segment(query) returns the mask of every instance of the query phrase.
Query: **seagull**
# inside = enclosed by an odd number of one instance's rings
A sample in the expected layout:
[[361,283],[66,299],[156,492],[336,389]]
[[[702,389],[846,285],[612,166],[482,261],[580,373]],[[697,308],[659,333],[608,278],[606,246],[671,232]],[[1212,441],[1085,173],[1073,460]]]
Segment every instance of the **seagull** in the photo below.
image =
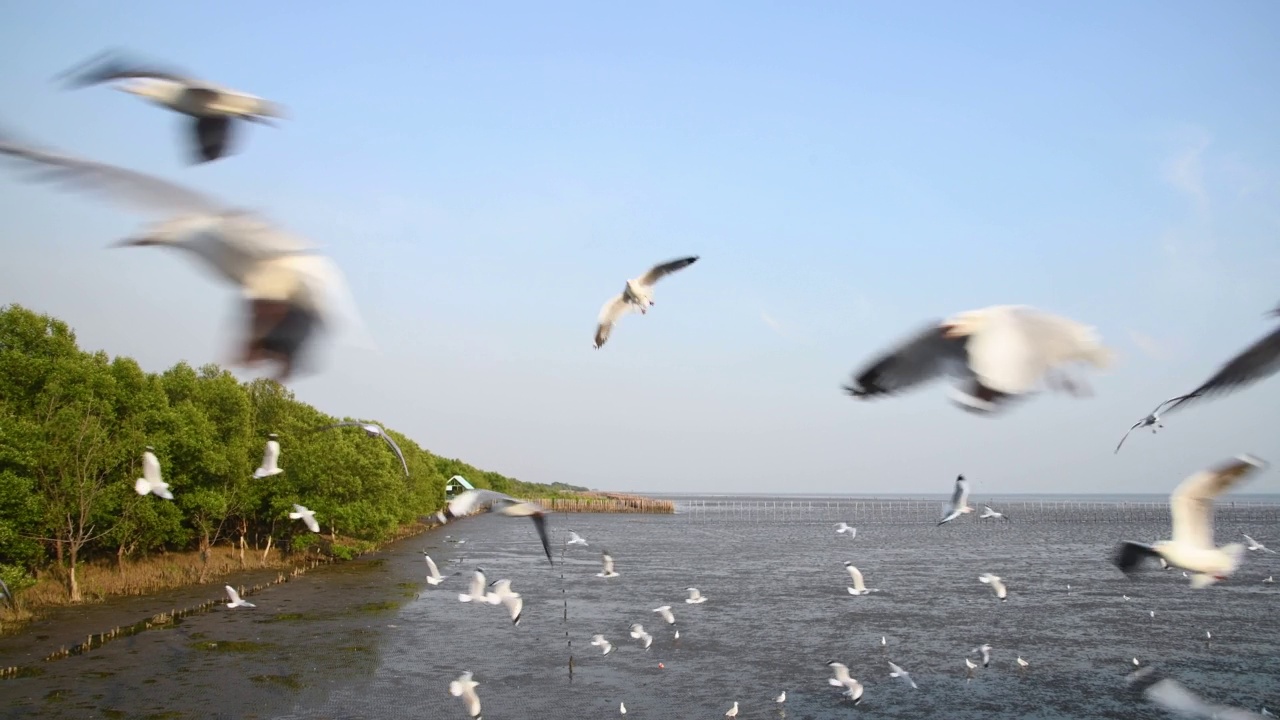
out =
[[1280,370],[1280,326],[1268,334],[1227,362],[1211,377],[1196,389],[1184,396],[1166,410],[1166,414],[1198,398],[1224,395],[1235,391],[1273,374]]
[[706,597],[702,595],[699,589],[695,587],[690,587],[685,589],[689,592],[689,597],[684,601],[689,604],[700,604],[706,601]]
[[359,427],[371,438],[382,438],[394,452],[401,463],[406,477],[409,477],[409,470],[401,450],[384,428],[377,424],[367,421],[357,420],[355,421],[345,421],[314,429],[312,432],[316,432],[343,427]]
[[140,495],[146,495],[150,493],[167,500],[173,500],[173,496],[169,488],[169,484],[162,480],[160,466],[152,446],[146,446],[143,455],[143,477],[135,480],[135,491]]
[[554,565],[552,558],[545,522],[546,510],[536,503],[518,499],[506,494],[490,490],[472,489],[459,494],[447,502],[445,507],[435,515],[437,521],[442,524],[477,511],[493,512],[512,517],[529,517],[533,522],[548,560]]
[[603,651],[603,655],[609,654],[615,647],[603,637],[605,636],[599,634],[594,635],[590,644],[594,646],[601,647]]
[[1161,556],[1172,565],[1192,571],[1191,588],[1203,588],[1228,577],[1236,570],[1245,551],[1243,545],[1235,543],[1215,548],[1213,540],[1213,515],[1215,498],[1255,471],[1267,466],[1266,462],[1250,455],[1243,455],[1189,476],[1176,487],[1170,497],[1173,539],[1157,542],[1151,545],[1128,541],[1121,542],[1113,557],[1113,563],[1127,575],[1135,570],[1146,557]]
[[850,535],[851,539],[856,538],[856,529],[841,521],[836,527],[836,534],[847,533]]
[[739,705],[737,701],[734,701],[733,706],[726,712],[724,716],[728,718],[736,718],[738,714],[739,710]]
[[1147,700],[1167,710],[1185,717],[1204,718],[1208,720],[1246,720],[1265,716],[1234,707],[1209,703],[1187,689],[1177,681],[1167,678],[1145,677],[1146,688],[1143,693]]
[[254,475],[255,479],[277,475],[283,472],[283,468],[278,467],[278,460],[280,453],[280,445],[278,441],[278,435],[275,433],[270,433],[265,447],[264,456],[261,466],[255,470]]
[[632,638],[641,640],[643,649],[648,649],[651,645],[653,641],[653,637],[650,633],[646,632],[641,624],[637,623],[630,626],[630,634]]
[[882,648],[883,649],[887,647],[887,637],[882,635],[881,642],[880,644]]
[[620,574],[614,571],[614,562],[612,556],[606,551],[602,551],[602,572],[596,574],[596,577],[607,578],[617,577]]
[[451,682],[449,686],[449,693],[456,697],[461,697],[466,704],[468,715],[473,718],[480,718],[481,706],[480,700],[474,689],[479,684],[473,680],[472,672],[466,671],[456,680]]
[[1059,368],[1078,361],[1102,370],[1111,363],[1112,352],[1102,345],[1093,328],[1070,319],[1046,313],[1028,306],[1002,305],[964,312],[930,325],[857,371],[845,392],[860,400],[894,394],[944,375],[954,376],[960,384],[952,390],[951,399],[961,408],[975,413],[995,414],[1011,401],[1034,391],[1040,381],[1078,396],[1087,394],[1087,388],[1069,379]]
[[1265,584],[1273,584],[1274,582],[1273,576],[1269,576],[1262,581]]
[[436,564],[430,556],[423,554],[428,567],[428,575],[426,579],[431,586],[439,585],[443,579]]
[[624,702],[620,702],[620,714],[624,714],[624,716],[627,712]]
[[1270,549],[1263,545],[1247,534],[1242,534],[1248,544],[1247,550],[1252,551],[1262,550],[1269,553],[1276,554],[1276,551]]
[[1160,429],[1164,427],[1160,420],[1160,414],[1165,406],[1191,397],[1190,394],[1169,399],[1163,402],[1147,416],[1132,425],[1117,445],[1113,454],[1117,453],[1127,438],[1134,430],[1143,428],[1150,427],[1153,435]]
[[846,561],[844,564],[851,577],[853,583],[853,587],[847,587],[848,593],[855,596],[869,594],[878,590],[874,588],[870,589],[866,588],[862,574],[857,567],[854,566],[851,561]]
[[[73,87],[83,87],[116,80],[125,80],[114,88],[129,93],[192,118],[195,144],[192,162],[197,164],[222,158],[230,149],[232,120],[241,120],[274,126],[273,118],[282,120],[286,110],[279,105],[259,97],[216,85],[173,70],[129,62],[115,52],[115,57],[72,79]],[[96,60],[112,53],[108,51],[90,60]]]
[[1133,657],[1132,660],[1132,664],[1136,667],[1141,667],[1141,664],[1137,657]]
[[157,219],[145,231],[117,243],[113,247],[161,246],[182,250],[200,259],[226,281],[241,288],[247,314],[238,362],[249,366],[269,359],[281,364],[275,380],[283,382],[292,376],[316,331],[347,325],[360,331],[364,347],[371,345],[342,273],[332,261],[301,240],[283,231],[256,213],[224,204],[210,197],[155,176],[19,144],[0,131],[0,155],[21,159],[49,170],[38,177],[63,180],[70,188],[91,189]]
[[967,670],[967,678],[972,679],[975,675],[975,671],[978,666],[977,664],[973,662],[967,657],[964,659]]
[[588,546],[587,541],[574,531],[569,531],[570,539],[566,543],[566,545],[579,545]]
[[834,677],[828,679],[830,686],[846,688],[843,694],[852,699],[854,705],[859,704],[863,696],[864,688],[858,681],[850,676],[847,666],[835,661],[831,661],[826,664],[834,671]]
[[989,573],[985,573],[978,578],[982,583],[991,585],[997,597],[1002,601],[1007,601],[1007,589],[1000,577]]
[[979,515],[979,519],[994,518],[1001,518],[1007,521],[1008,517],[1004,513],[995,511],[988,506],[984,505],[984,509],[983,514]]
[[496,589],[485,594],[485,600],[492,605],[502,604],[506,607],[511,617],[513,625],[519,625],[521,618],[523,603],[521,595],[511,590],[510,586],[511,582],[509,579],[500,579],[490,585]]
[[988,668],[991,660],[991,652],[993,648],[988,644],[984,644],[979,647],[974,649],[972,653],[981,653],[982,659],[982,664],[984,668]]
[[890,677],[899,677],[908,683],[914,689],[918,689],[917,685],[911,677],[909,673],[899,666],[890,661],[888,663],[891,670]]
[[478,568],[475,572],[467,593],[460,593],[458,597],[461,602],[488,602],[486,591],[486,577],[483,568]]
[[685,268],[698,260],[700,256],[689,256],[656,265],[641,276],[627,281],[622,292],[605,303],[600,312],[593,348],[600,349],[608,339],[613,327],[625,313],[637,310],[643,314],[647,313],[648,307],[655,304],[652,298],[652,290],[657,281],[669,274]]
[[320,533],[320,527],[315,518],[315,512],[301,505],[293,504],[294,511],[289,513],[290,519],[302,519],[307,527],[314,533]]
[[669,605],[665,605],[653,610],[653,612],[660,614],[663,619],[669,624],[674,624],[676,621]]
[[951,521],[963,514],[973,512],[974,508],[968,505],[967,500],[969,492],[969,485],[962,473],[956,477],[954,491],[949,503],[944,510],[944,514],[938,525]]
[[787,694],[785,690],[782,693],[775,697],[775,703],[785,703]]
[[256,605],[242,599],[235,589],[229,585],[224,586],[224,587],[230,601],[225,605],[229,608],[244,607],[256,607]]
[[1016,659],[1016,662],[1020,670],[1022,670],[1029,666],[1029,663],[1023,659],[1019,655]]

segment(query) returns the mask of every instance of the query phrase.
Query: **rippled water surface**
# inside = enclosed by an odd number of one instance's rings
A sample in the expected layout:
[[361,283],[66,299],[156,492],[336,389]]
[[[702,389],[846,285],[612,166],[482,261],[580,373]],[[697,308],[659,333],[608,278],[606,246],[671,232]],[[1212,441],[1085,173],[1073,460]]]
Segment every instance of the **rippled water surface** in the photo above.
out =
[[[39,662],[48,649],[13,639],[0,641],[0,665],[33,665],[43,674],[0,681],[1,717],[467,718],[462,702],[447,693],[447,684],[465,669],[475,673],[485,718],[614,718],[625,701],[629,718],[719,718],[737,700],[741,718],[782,718],[773,696],[786,689],[785,718],[1167,718],[1126,690],[1124,680],[1136,655],[1214,702],[1280,709],[1280,586],[1260,582],[1280,569],[1280,556],[1252,552],[1235,578],[1204,591],[1191,591],[1179,571],[1152,571],[1128,581],[1107,560],[1117,539],[1155,540],[1168,534],[1167,513],[1154,509],[1009,503],[1010,522],[966,518],[935,528],[935,502],[769,501],[756,499],[709,507],[682,498],[679,515],[552,515],[552,530],[561,543],[570,527],[588,539],[549,565],[527,520],[487,516],[466,519],[341,566],[322,569],[249,597],[258,607],[190,616],[174,628],[148,631],[65,661]],[[458,602],[477,564],[494,580],[508,577],[525,602],[523,622],[513,628],[502,607]],[[1234,541],[1242,531],[1280,548],[1280,508],[1220,508],[1217,540]],[[86,615],[114,610],[98,606],[39,628],[53,648],[83,641]],[[867,689],[857,708],[827,684],[829,660],[844,662]],[[995,647],[992,664],[967,683],[964,656],[983,642]],[[877,593],[857,598],[848,594],[844,561],[854,561]],[[1003,577],[1011,595],[1003,604],[976,577],[987,571]],[[424,548],[450,577],[437,588],[425,584]],[[643,651],[627,632],[636,621],[656,636],[652,648]],[[620,578],[599,579],[600,548],[612,552]],[[888,658],[911,671],[919,690],[888,676]],[[588,642],[598,632],[617,646],[607,657]],[[678,622],[669,627],[651,609],[670,604]],[[684,588],[693,585],[710,600],[688,606]],[[833,533],[839,519],[858,527],[856,539]],[[201,597],[217,595],[220,583],[195,592]],[[1023,673],[1014,664],[1019,654],[1031,664]]]

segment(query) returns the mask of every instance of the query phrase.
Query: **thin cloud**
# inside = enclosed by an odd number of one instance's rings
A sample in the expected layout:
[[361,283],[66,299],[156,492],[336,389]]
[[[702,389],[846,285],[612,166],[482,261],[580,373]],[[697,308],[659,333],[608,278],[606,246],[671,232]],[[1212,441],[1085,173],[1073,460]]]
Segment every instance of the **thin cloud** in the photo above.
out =
[[1180,142],[1181,147],[1167,160],[1164,166],[1162,176],[1166,182],[1191,199],[1197,213],[1203,215],[1209,212],[1209,194],[1206,188],[1204,165],[1204,156],[1212,141],[1212,136],[1201,128],[1192,128],[1187,133],[1187,137]]
[[762,311],[760,314],[760,318],[763,323],[779,335],[785,338],[789,337],[788,333],[783,328],[781,324],[774,318],[767,313]]

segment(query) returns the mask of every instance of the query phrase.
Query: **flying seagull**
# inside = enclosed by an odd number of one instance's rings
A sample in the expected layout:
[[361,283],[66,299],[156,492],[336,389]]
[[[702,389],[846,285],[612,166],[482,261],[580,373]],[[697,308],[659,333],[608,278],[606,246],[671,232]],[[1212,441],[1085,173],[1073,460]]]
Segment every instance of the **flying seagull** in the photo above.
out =
[[1001,578],[989,573],[984,573],[977,578],[983,583],[991,585],[998,599],[1002,601],[1007,601],[1007,589]]
[[1172,521],[1172,539],[1148,545],[1131,541],[1121,542],[1113,557],[1113,563],[1127,575],[1137,569],[1145,557],[1161,557],[1170,564],[1192,572],[1191,588],[1203,588],[1228,577],[1236,570],[1245,551],[1244,544],[1234,543],[1216,548],[1213,541],[1213,523],[1214,501],[1218,495],[1235,485],[1254,472],[1267,466],[1267,462],[1250,455],[1242,455],[1189,476],[1176,487],[1169,498]]
[[225,604],[228,608],[245,607],[256,607],[256,605],[242,599],[235,589],[231,585],[226,585],[224,588],[229,598],[229,602]]
[[458,597],[460,602],[488,602],[486,578],[483,568],[478,568],[473,572],[473,577],[468,589],[468,593],[460,593]]
[[699,589],[695,587],[690,587],[685,589],[689,592],[689,596],[685,601],[689,604],[700,604],[706,601],[706,597],[702,595]]
[[530,517],[539,536],[547,558],[554,565],[551,554],[545,519],[546,510],[539,505],[491,490],[473,489],[461,493],[448,501],[445,507],[437,513],[436,518],[441,524],[477,511],[493,512],[512,517]]
[[315,518],[315,512],[301,505],[293,504],[294,511],[289,513],[290,519],[302,519],[304,523],[313,533],[320,533],[320,527]]
[[344,421],[314,429],[313,433],[343,427],[360,427],[369,438],[381,438],[394,452],[401,463],[406,477],[409,477],[409,470],[405,459],[401,450],[384,428],[374,422],[360,420]]
[[1166,414],[1198,398],[1220,396],[1233,392],[1275,373],[1280,369],[1280,326],[1260,339],[1223,365],[1216,373],[1197,388],[1181,398],[1166,410]]
[[984,668],[988,668],[991,660],[991,652],[993,648],[988,644],[984,644],[979,647],[974,649],[972,653],[980,653],[982,657],[982,664]]
[[871,593],[878,591],[875,588],[869,589],[865,587],[863,576],[857,567],[855,567],[851,561],[846,561],[844,564],[851,577],[853,583],[853,587],[847,587],[849,594],[857,596]]
[[642,624],[636,623],[630,626],[630,636],[634,639],[640,640],[644,649],[648,649],[651,645],[653,641],[652,635],[644,630]]
[[605,303],[600,312],[593,347],[597,349],[601,348],[609,338],[613,327],[625,313],[637,310],[646,315],[648,307],[655,304],[652,298],[653,288],[657,281],[669,274],[685,268],[698,260],[700,256],[689,256],[656,265],[639,277],[627,280],[622,292]]
[[[282,383],[290,377],[317,331],[347,325],[365,335],[364,327],[340,269],[313,247],[288,234],[254,212],[229,206],[195,191],[151,175],[22,145],[0,130],[0,155],[21,159],[46,170],[37,177],[63,180],[68,186],[95,191],[157,219],[140,233],[117,243],[113,247],[159,246],[183,250],[212,268],[220,277],[241,289],[248,315],[244,323],[245,333],[237,361],[248,366],[268,359],[281,364],[276,379]],[[359,342],[369,348],[368,339]]]
[[169,484],[162,480],[160,466],[152,446],[146,446],[143,455],[143,476],[135,481],[135,491],[140,495],[146,495],[150,493],[167,500],[173,500],[173,496],[169,488]]
[[961,473],[956,479],[953,494],[948,504],[945,508],[943,518],[937,523],[940,525],[951,521],[964,514],[973,512],[974,508],[968,505],[969,483]]
[[601,647],[603,651],[601,655],[607,655],[614,649],[612,644],[605,639],[603,635],[599,634],[594,635],[590,644],[594,646]]
[[475,690],[478,684],[473,678],[472,672],[468,671],[463,673],[457,680],[450,682],[449,691],[452,696],[461,697],[466,706],[469,717],[480,719],[481,703]]
[[216,85],[168,68],[131,62],[117,52],[101,53],[79,67],[101,58],[106,60],[72,78],[71,85],[78,88],[118,80],[125,81],[114,88],[193,118],[194,144],[193,163],[197,164],[218,159],[231,150],[232,122],[238,119],[273,126],[272,118],[283,119],[286,110],[279,105],[256,96]]
[[272,432],[268,437],[265,447],[263,459],[261,466],[255,470],[254,477],[259,479],[265,477],[274,476],[283,472],[283,468],[278,467],[278,460],[280,453],[280,445],[278,441],[278,435]]
[[606,550],[602,552],[602,571],[596,574],[596,577],[607,578],[617,577],[619,574],[614,569],[614,561],[612,556]]
[[1166,406],[1191,397],[1190,394],[1169,399],[1163,402],[1147,416],[1132,425],[1117,445],[1113,454],[1117,453],[1127,438],[1134,430],[1143,428],[1150,427],[1153,435],[1157,433],[1158,429],[1163,429],[1163,425],[1161,422],[1161,412]]
[[1101,370],[1111,363],[1112,352],[1103,346],[1092,327],[1026,306],[1002,305],[967,311],[929,326],[857,371],[845,392],[861,400],[894,394],[948,374],[960,382],[950,396],[963,410],[993,415],[1013,400],[1033,392],[1042,380],[1052,388],[1065,390],[1077,396],[1087,395],[1087,387],[1068,378],[1061,368],[1072,363],[1087,363]]
[[587,541],[574,531],[569,531],[570,537],[566,544],[567,545],[579,545],[588,546]]
[[671,610],[671,606],[667,605],[663,605],[653,610],[653,612],[658,613],[668,624],[672,624],[676,623],[674,615]]
[[979,666],[967,657],[965,657],[964,660],[967,670],[967,679],[972,679],[975,675],[975,670]]
[[436,564],[432,558],[424,553],[424,557],[428,567],[428,575],[426,579],[431,586],[439,585],[443,579]]
[[890,677],[900,677],[914,689],[918,689],[917,685],[911,677],[909,673],[899,666],[890,661],[888,663],[891,670]]
[[1203,718],[1207,720],[1252,720],[1271,716],[1270,713],[1256,714],[1240,708],[1210,703],[1193,693],[1176,681],[1162,676],[1153,666],[1148,666],[1130,674],[1126,681],[1133,692],[1140,692],[1148,701],[1182,717],[1195,718]]
[[1247,550],[1252,551],[1262,550],[1268,553],[1277,554],[1277,552],[1268,548],[1264,545],[1260,543],[1250,536],[1242,533],[1243,538],[1244,537],[1248,544]]
[[841,521],[836,527],[836,534],[846,533],[850,535],[851,539],[856,538],[856,529]]
[[488,603],[494,605],[502,604],[506,607],[512,620],[513,625],[518,625],[521,619],[523,604],[521,595],[511,590],[510,586],[511,582],[509,579],[500,579],[490,585],[495,589],[487,593],[485,598]]
[[859,704],[863,696],[864,688],[858,681],[850,676],[848,667],[841,663],[835,661],[831,661],[827,663],[835,675],[827,680],[831,686],[845,688],[844,694],[852,700],[854,705]]
[[1008,517],[1004,513],[996,511],[988,506],[984,505],[984,509],[982,514],[978,516],[979,519],[994,518],[1001,518],[1007,521]]

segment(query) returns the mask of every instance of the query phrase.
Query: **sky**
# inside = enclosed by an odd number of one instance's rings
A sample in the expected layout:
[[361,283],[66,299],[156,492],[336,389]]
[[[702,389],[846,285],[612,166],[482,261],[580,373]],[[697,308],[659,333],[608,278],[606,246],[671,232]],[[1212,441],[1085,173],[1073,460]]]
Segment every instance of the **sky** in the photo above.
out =
[[[264,215],[323,247],[343,268],[378,350],[326,342],[320,372],[290,383],[298,397],[331,414],[379,420],[437,453],[526,480],[641,492],[947,493],[960,472],[982,493],[1165,492],[1195,470],[1246,451],[1280,464],[1280,377],[1172,415],[1159,435],[1135,434],[1115,456],[1119,436],[1160,401],[1191,389],[1276,324],[1262,316],[1280,300],[1280,4],[1272,2],[710,2],[268,3],[76,2],[0,4],[0,126],[28,141],[171,179]],[[95,197],[28,180],[9,162],[0,171],[0,298],[67,320],[84,347],[135,357],[148,369],[229,360],[237,293],[187,258],[158,248],[106,249],[149,219]],[[953,408],[940,382],[890,400],[858,403],[840,391],[852,371],[928,321],[991,304],[1027,304],[1093,325],[1119,358],[1106,373],[1088,373],[1092,398],[1047,393],[991,419]],[[65,91],[51,78],[109,46],[284,104],[290,116],[277,127],[241,126],[237,155],[189,167],[186,119],[106,86]],[[600,305],[652,264],[692,253],[701,261],[660,283],[649,315],[625,317],[601,351],[590,348]],[[1239,489],[1246,493],[1280,492],[1276,467]]]

